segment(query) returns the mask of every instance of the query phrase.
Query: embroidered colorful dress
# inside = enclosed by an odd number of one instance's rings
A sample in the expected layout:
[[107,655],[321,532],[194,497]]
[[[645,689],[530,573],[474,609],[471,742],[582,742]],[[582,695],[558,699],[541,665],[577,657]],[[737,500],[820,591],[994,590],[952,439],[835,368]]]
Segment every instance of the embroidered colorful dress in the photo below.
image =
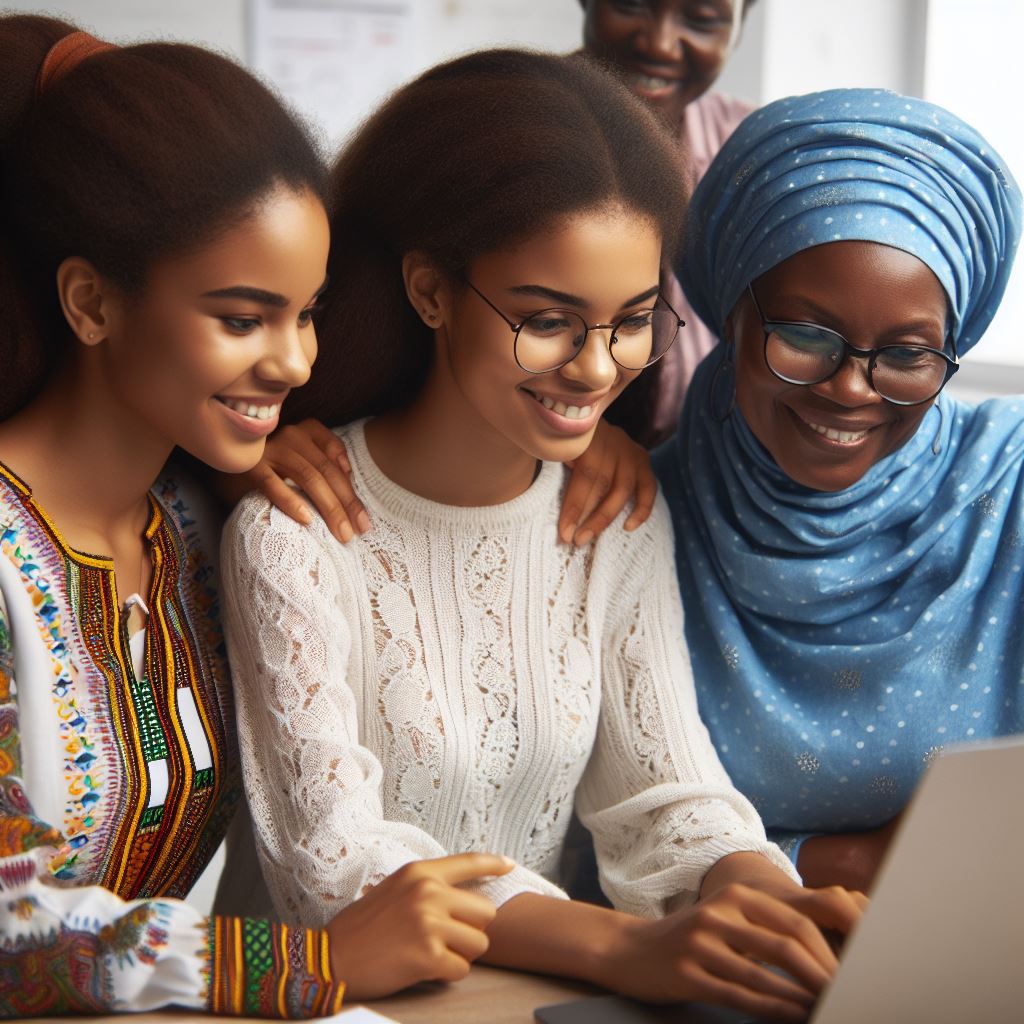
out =
[[316,1015],[336,1010],[344,986],[331,980],[325,934],[243,918],[206,917],[182,901],[217,849],[240,795],[230,684],[219,618],[217,574],[195,505],[175,483],[163,481],[150,496],[151,516],[147,530],[153,582],[142,604],[149,613],[146,629],[129,639],[127,612],[118,599],[112,561],[71,549],[23,482],[0,464],[0,1016],[9,1017],[71,1012],[136,1011],[174,1004],[224,1013],[288,1017]]

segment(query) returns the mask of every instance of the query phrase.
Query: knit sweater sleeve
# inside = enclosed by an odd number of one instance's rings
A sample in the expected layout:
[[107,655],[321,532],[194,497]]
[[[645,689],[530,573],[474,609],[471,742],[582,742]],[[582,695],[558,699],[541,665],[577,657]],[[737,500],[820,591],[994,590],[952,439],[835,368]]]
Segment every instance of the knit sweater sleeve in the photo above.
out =
[[594,751],[576,798],[581,819],[594,835],[602,887],[617,908],[647,917],[663,915],[667,900],[681,894],[695,902],[705,873],[724,855],[742,851],[760,852],[794,879],[796,874],[785,855],[768,841],[755,808],[731,784],[699,716],[691,666],[685,645],[682,608],[675,574],[670,518],[661,495],[646,526],[630,535],[612,525],[601,538],[595,560],[596,584],[607,588],[608,617],[603,630],[603,676],[600,718]]
[[73,861],[76,840],[38,817],[22,775],[22,737],[18,722],[17,639],[34,626],[21,600],[9,612],[2,586],[14,567],[0,556],[0,735],[0,1019],[45,1015],[140,1011],[175,1006],[226,1014],[272,1017],[309,1017],[337,1011],[344,986],[332,980],[324,933],[288,928],[262,920],[205,916],[182,900],[157,898],[126,901],[99,885],[63,885],[49,870],[59,853],[62,865]]

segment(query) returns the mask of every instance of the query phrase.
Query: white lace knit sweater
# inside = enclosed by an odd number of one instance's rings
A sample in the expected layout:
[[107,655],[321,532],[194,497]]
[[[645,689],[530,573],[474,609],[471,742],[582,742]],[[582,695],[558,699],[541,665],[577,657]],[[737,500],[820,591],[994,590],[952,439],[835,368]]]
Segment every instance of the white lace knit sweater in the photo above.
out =
[[697,713],[674,568],[670,521],[662,499],[644,527],[627,534],[617,521],[591,546],[578,551],[558,542],[556,524],[566,470],[550,462],[524,494],[498,507],[466,508],[430,503],[385,478],[367,451],[362,423],[338,430],[350,453],[354,484],[374,524],[371,533],[342,546],[319,520],[304,528],[251,494],[228,523],[223,544],[224,598],[246,788],[263,871],[278,913],[288,920],[319,927],[363,890],[410,860],[472,850],[504,852],[519,864],[512,874],[479,886],[497,904],[523,891],[564,896],[552,883],[574,802],[595,839],[603,888],[618,909],[654,917],[677,892],[695,897],[705,871],[726,852],[759,850],[792,874],[789,862],[766,838],[755,810],[730,784]]

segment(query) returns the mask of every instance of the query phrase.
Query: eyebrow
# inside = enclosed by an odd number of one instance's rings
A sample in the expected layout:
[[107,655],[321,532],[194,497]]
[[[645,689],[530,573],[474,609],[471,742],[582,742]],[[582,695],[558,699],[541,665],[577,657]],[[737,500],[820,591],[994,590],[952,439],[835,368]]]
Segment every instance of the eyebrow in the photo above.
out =
[[[529,295],[547,299],[567,305],[587,309],[590,305],[586,300],[572,294],[563,292],[540,285],[521,285],[510,287],[508,291],[518,295]],[[654,297],[659,294],[660,286],[656,285],[621,304],[620,309],[624,309]]]
[[[241,299],[276,308],[283,308],[289,305],[289,299],[282,294],[251,286],[243,285],[236,285],[203,293],[202,298],[228,298]],[[315,301],[323,292],[327,286],[328,280],[326,277],[313,296],[311,301]]]

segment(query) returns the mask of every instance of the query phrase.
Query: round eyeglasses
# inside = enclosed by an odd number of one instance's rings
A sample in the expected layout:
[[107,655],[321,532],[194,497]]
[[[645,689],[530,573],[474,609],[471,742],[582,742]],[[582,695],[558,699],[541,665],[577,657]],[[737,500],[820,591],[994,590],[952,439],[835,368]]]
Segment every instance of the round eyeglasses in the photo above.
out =
[[748,283],[748,291],[761,320],[765,338],[764,357],[769,370],[779,379],[791,384],[808,385],[822,383],[836,374],[849,357],[867,359],[868,379],[873,389],[884,399],[894,404],[908,406],[925,403],[938,395],[959,368],[954,343],[952,358],[939,350],[920,345],[885,345],[872,349],[861,349],[852,345],[839,333],[812,323],[767,320],[763,313],[752,286]]
[[531,374],[540,374],[560,368],[574,359],[583,351],[589,331],[606,329],[611,331],[608,345],[611,358],[625,370],[641,370],[659,360],[671,347],[685,323],[663,298],[658,299],[666,308],[642,309],[629,314],[613,324],[588,325],[578,313],[560,308],[544,309],[531,314],[518,323],[509,318],[471,283],[466,281],[470,288],[503,319],[515,335],[514,356],[520,368]]

